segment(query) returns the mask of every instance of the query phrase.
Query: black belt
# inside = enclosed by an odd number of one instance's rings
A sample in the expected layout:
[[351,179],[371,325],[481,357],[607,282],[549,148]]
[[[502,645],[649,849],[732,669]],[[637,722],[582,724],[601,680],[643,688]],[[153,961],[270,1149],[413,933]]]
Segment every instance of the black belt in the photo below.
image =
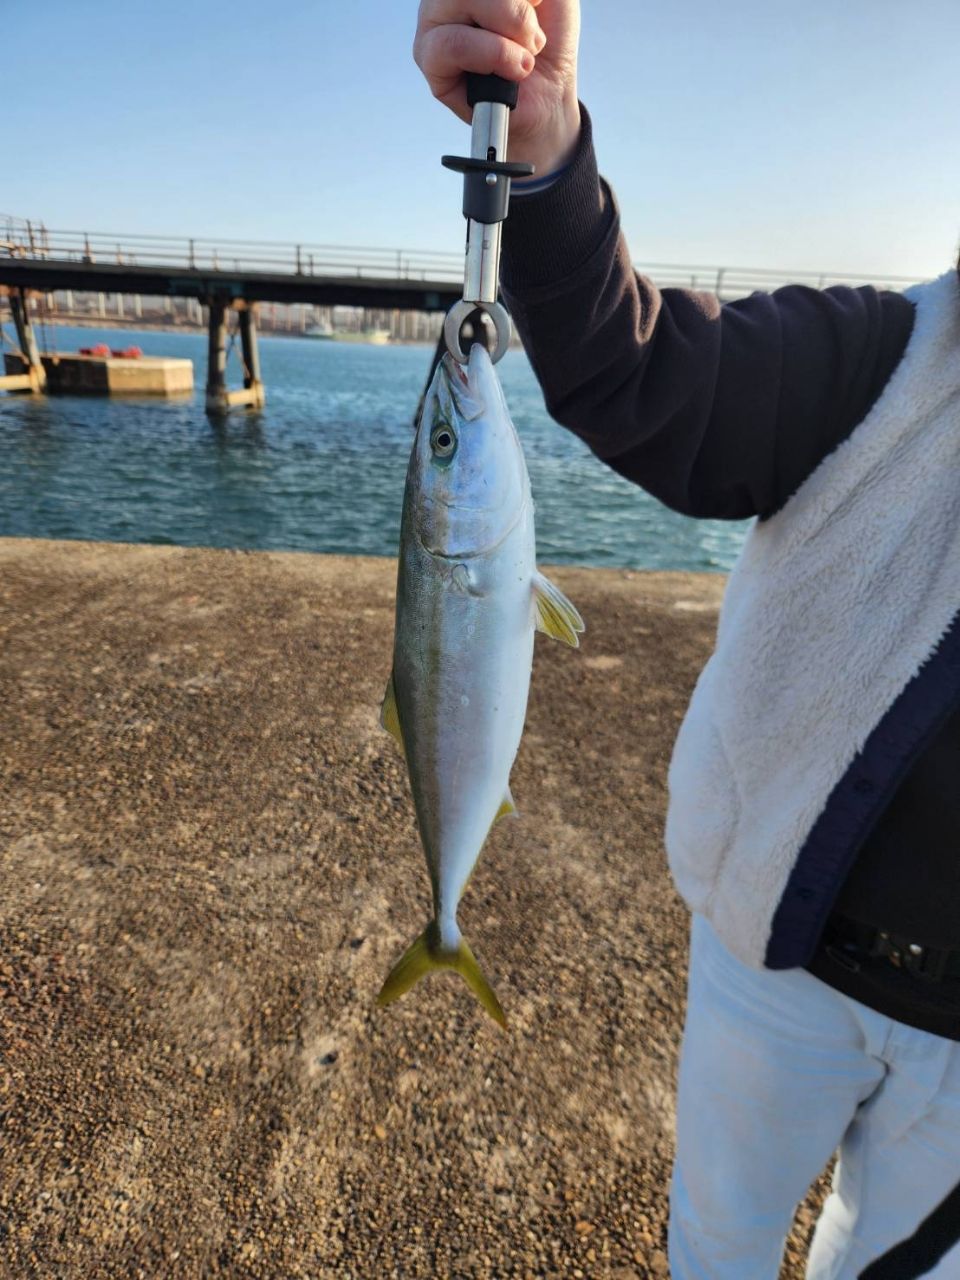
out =
[[897,968],[929,982],[960,981],[960,949],[935,948],[920,944],[908,937],[868,926],[843,916],[835,914],[829,918],[823,941],[824,950],[833,959],[853,972],[859,971],[866,960],[880,958]]

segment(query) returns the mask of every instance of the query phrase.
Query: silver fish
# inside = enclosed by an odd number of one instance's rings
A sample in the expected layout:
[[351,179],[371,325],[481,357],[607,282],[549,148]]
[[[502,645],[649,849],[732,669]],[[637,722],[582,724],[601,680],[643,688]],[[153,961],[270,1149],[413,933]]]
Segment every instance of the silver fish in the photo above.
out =
[[457,925],[457,907],[492,824],[500,817],[515,812],[508,780],[523,732],[536,628],[575,647],[585,624],[565,596],[536,569],[533,506],[523,453],[490,357],[480,344],[473,345],[466,371],[448,355],[441,361],[426,397],[408,468],[401,527],[393,668],[381,711],[381,724],[395,736],[405,754],[420,834],[431,879],[434,917],[389,973],[377,1000],[382,1006],[403,995],[427,972],[448,968],[461,974],[493,1018],[505,1026],[504,1012]]

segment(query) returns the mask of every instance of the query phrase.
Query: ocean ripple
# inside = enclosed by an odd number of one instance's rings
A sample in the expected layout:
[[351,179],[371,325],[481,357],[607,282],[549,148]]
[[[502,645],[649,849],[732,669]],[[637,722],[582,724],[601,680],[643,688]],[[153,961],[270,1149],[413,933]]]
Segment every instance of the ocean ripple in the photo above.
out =
[[[267,403],[262,413],[235,411],[222,423],[208,421],[203,409],[205,337],[195,334],[58,328],[47,332],[61,351],[103,340],[114,346],[136,342],[146,353],[193,358],[198,390],[185,402],[0,395],[0,535],[261,549],[394,555],[397,547],[402,492],[412,433],[411,422],[432,356],[426,347],[373,347],[289,338],[260,338]],[[538,555],[545,562],[665,569],[728,571],[740,550],[747,524],[680,517],[603,465],[580,441],[548,419],[533,372],[522,353],[511,351],[499,366],[507,398],[526,452],[536,506]],[[239,385],[237,366],[227,376]]]

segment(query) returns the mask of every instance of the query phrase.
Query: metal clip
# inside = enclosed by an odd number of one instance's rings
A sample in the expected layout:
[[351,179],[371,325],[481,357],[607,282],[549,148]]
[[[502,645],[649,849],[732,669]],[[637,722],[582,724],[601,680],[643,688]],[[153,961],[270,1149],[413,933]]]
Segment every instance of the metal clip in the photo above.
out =
[[481,310],[491,318],[496,334],[496,344],[491,354],[491,360],[496,363],[508,349],[511,333],[511,321],[504,307],[498,302],[489,304],[464,300],[454,304],[444,320],[444,339],[451,354],[458,362],[464,363],[468,360],[469,352],[464,350],[461,341],[461,332],[464,323],[474,311]]
[[532,174],[532,165],[506,161],[509,114],[516,104],[518,86],[499,77],[470,75],[467,82],[468,102],[473,108],[470,158],[443,156],[442,165],[464,174],[463,212],[467,222],[463,301],[456,304],[448,315],[444,327],[444,338],[451,354],[458,362],[465,363],[469,353],[463,351],[460,335],[464,321],[471,312],[480,309],[490,316],[498,339],[490,357],[496,363],[509,347],[510,319],[498,298],[502,224],[507,215],[511,177]]

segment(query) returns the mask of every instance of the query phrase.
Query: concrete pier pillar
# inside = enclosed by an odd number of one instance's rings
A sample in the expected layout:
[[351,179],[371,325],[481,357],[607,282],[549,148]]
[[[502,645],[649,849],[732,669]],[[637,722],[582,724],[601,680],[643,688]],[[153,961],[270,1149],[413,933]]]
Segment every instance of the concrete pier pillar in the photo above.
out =
[[252,408],[262,408],[265,401],[264,389],[261,377],[256,324],[256,309],[251,303],[239,311],[239,320],[244,370],[244,388],[252,394],[247,402]]
[[26,302],[24,290],[10,290],[9,302],[20,349],[27,363],[26,375],[29,380],[29,387],[21,388],[37,391],[46,390],[46,374],[43,366]]
[[227,333],[225,305],[221,302],[211,300],[209,304],[208,361],[205,404],[207,413],[216,414],[225,413],[229,407],[229,402],[226,384],[226,343]]

